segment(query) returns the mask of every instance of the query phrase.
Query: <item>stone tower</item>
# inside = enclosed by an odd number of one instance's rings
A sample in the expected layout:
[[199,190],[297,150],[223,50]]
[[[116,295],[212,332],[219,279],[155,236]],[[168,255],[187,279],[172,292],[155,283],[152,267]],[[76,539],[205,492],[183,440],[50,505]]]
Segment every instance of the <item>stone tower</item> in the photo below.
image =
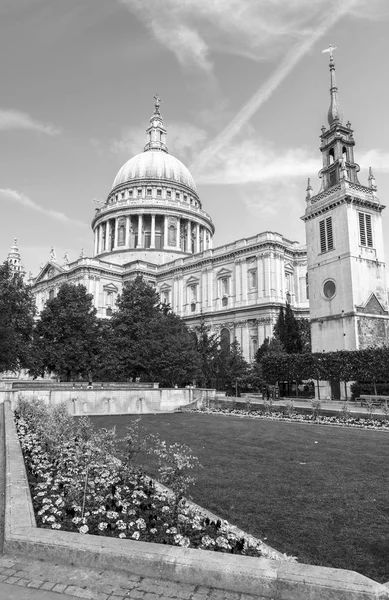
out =
[[388,303],[382,225],[382,211],[385,207],[379,201],[374,177],[370,167],[367,186],[358,181],[359,166],[354,159],[354,137],[350,121],[343,125],[343,114],[339,104],[332,47],[330,45],[330,107],[328,113],[329,128],[322,127],[320,150],[322,154],[323,166],[319,173],[322,189],[314,196],[308,179],[305,215],[301,218],[306,222],[307,262],[312,343],[312,352],[362,349],[370,346],[387,344],[389,337]]
[[12,273],[19,275],[24,278],[25,272],[21,259],[17,243],[17,239],[15,237],[13,245],[7,257],[7,261],[11,268]]

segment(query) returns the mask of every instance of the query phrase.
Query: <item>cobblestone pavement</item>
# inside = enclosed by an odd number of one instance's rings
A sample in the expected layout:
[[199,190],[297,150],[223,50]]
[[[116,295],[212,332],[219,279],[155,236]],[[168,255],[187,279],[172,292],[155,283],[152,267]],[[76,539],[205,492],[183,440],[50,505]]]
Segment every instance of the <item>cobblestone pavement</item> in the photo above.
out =
[[165,580],[147,578],[122,572],[117,572],[70,566],[66,566],[19,556],[2,555],[0,559],[0,600],[47,600],[79,598],[95,600],[175,600],[261,600],[260,597],[220,590],[202,586],[172,582]]

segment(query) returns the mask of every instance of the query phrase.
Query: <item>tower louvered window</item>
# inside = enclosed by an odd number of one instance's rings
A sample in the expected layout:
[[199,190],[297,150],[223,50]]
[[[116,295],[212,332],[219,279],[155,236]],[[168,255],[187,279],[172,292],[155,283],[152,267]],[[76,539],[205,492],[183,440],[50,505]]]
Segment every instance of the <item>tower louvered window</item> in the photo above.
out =
[[369,247],[373,247],[372,225],[371,216],[370,214],[359,212],[358,215],[359,219],[360,241],[361,246]]
[[332,217],[327,217],[327,218],[319,222],[320,242],[320,248],[322,253],[332,250],[334,247],[333,236],[332,221]]

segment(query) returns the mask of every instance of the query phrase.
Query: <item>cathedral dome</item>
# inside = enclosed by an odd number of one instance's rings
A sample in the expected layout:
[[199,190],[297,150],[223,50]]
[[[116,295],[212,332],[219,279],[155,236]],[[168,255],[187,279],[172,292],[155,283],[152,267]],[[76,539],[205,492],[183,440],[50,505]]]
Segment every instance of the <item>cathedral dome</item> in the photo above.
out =
[[121,168],[114,179],[112,189],[119,185],[133,181],[146,180],[157,180],[167,182],[182,184],[197,193],[196,186],[193,178],[189,171],[182,162],[166,152],[160,149],[154,149],[150,148],[128,160]]

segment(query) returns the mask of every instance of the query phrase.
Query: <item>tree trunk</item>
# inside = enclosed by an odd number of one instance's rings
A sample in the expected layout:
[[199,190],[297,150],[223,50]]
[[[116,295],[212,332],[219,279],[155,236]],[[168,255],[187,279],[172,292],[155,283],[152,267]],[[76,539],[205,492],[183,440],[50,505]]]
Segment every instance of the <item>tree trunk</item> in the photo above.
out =
[[317,384],[318,396],[318,400],[320,400],[320,392],[319,379],[317,379]]

